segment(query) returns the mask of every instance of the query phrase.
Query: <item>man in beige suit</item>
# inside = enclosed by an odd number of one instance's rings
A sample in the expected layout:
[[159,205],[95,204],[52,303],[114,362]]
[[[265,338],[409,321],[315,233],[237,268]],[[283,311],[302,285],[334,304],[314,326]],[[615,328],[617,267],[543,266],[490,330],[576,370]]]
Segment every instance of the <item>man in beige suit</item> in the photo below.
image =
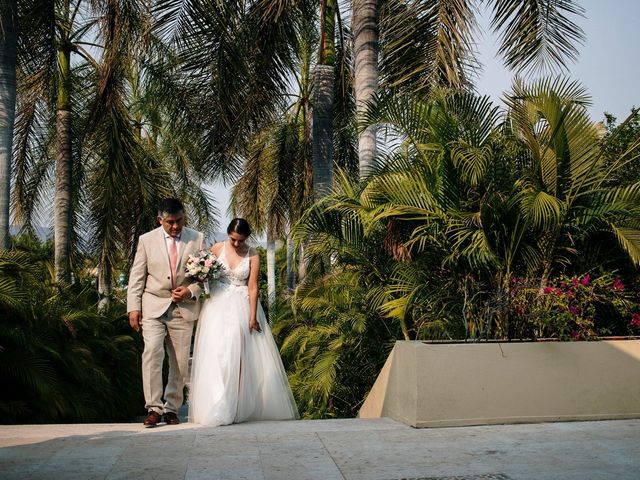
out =
[[[127,304],[130,325],[137,331],[143,330],[144,350],[142,357],[142,376],[147,415],[144,421],[145,427],[155,427],[164,413],[164,421],[171,426],[179,423],[177,413],[183,402],[183,392],[188,374],[188,364],[194,320],[198,318],[200,286],[185,276],[185,264],[190,254],[194,254],[203,248],[203,233],[184,227],[184,208],[178,199],[166,199],[160,205],[158,217],[160,227],[141,236],[129,278]],[[165,343],[169,361],[169,372],[163,400],[162,370],[165,352]]]

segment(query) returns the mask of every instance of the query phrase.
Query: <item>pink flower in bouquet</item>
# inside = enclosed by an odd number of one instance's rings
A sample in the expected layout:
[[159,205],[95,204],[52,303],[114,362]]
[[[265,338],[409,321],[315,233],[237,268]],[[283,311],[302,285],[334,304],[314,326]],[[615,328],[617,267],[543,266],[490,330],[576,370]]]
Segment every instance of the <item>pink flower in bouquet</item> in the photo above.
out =
[[207,250],[203,250],[194,255],[190,255],[185,267],[186,276],[192,278],[202,284],[205,298],[209,298],[209,281],[214,280],[218,278],[223,268],[221,264],[217,260],[216,256],[211,252]]
[[580,283],[584,286],[588,286],[590,281],[590,276],[591,275],[587,274],[581,279]]
[[554,289],[550,287],[544,287],[543,292],[544,294],[548,294],[552,293]]

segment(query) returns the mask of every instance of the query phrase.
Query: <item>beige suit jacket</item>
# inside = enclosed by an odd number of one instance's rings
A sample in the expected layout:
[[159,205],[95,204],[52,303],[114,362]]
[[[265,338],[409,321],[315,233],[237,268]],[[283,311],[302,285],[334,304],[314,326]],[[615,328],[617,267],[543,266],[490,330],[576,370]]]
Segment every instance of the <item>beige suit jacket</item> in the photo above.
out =
[[[161,226],[139,237],[137,252],[130,272],[127,295],[127,311],[141,311],[143,318],[159,318],[165,313],[171,304],[171,292],[172,288],[169,257],[166,245],[164,231]],[[185,266],[189,254],[194,254],[203,248],[203,233],[187,228],[183,228],[178,253],[177,275],[176,279],[177,285],[186,285],[194,295],[193,299],[185,300],[177,304],[184,319],[190,321],[196,320],[199,313],[200,304],[198,300],[201,292],[201,287],[190,278],[185,276]]]

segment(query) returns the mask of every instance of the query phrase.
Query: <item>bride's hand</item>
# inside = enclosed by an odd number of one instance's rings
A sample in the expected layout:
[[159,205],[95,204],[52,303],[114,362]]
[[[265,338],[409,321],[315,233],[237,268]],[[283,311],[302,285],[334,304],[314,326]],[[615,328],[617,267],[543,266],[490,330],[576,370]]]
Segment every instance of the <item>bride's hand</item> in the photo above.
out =
[[258,322],[254,319],[249,322],[249,329],[250,335],[254,330],[260,333],[262,331],[260,326]]

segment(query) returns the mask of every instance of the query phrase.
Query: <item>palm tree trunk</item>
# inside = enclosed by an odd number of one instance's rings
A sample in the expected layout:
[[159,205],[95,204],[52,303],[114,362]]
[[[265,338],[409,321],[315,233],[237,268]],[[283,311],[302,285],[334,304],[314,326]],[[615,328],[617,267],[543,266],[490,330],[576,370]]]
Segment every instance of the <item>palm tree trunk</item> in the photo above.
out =
[[112,278],[110,265],[104,263],[99,266],[98,273],[98,290],[99,296],[98,311],[102,313],[108,309],[111,303],[112,287]]
[[325,196],[331,190],[333,179],[333,108],[334,86],[334,66],[328,65],[316,65],[314,73],[314,96],[312,116],[312,155],[314,200],[316,201]]
[[314,70],[314,92],[312,104],[312,156],[314,200],[316,201],[326,195],[332,186],[333,176],[333,116],[335,47],[334,41],[335,35],[335,20],[337,7],[336,0],[321,0],[321,25],[320,46],[317,65]]
[[275,266],[275,240],[273,236],[270,232],[267,232],[267,287],[268,305],[270,318],[272,318],[275,306],[276,298]]
[[304,242],[300,242],[299,250],[298,255],[299,255],[298,264],[298,282],[301,283],[303,282],[306,276],[307,270],[307,265],[305,259],[305,249]]
[[[354,87],[358,118],[361,123],[368,103],[373,101],[378,90],[378,0],[353,0],[352,26],[354,34],[354,60],[355,66]],[[374,126],[369,126],[359,134],[359,168],[360,178],[364,178],[372,167],[376,152],[376,130]]]
[[54,248],[56,281],[70,281],[71,202],[72,144],[71,119],[70,84],[70,50],[60,50],[59,55],[59,68],[58,97],[56,120],[56,171],[54,213]]
[[16,87],[16,48],[17,43],[16,24],[17,0],[3,0],[0,4],[0,248],[10,248],[10,194],[13,132],[15,113]]
[[290,232],[288,232],[287,237],[286,266],[287,284],[287,288],[292,291],[295,287],[295,274],[293,268],[294,246],[294,242]]

